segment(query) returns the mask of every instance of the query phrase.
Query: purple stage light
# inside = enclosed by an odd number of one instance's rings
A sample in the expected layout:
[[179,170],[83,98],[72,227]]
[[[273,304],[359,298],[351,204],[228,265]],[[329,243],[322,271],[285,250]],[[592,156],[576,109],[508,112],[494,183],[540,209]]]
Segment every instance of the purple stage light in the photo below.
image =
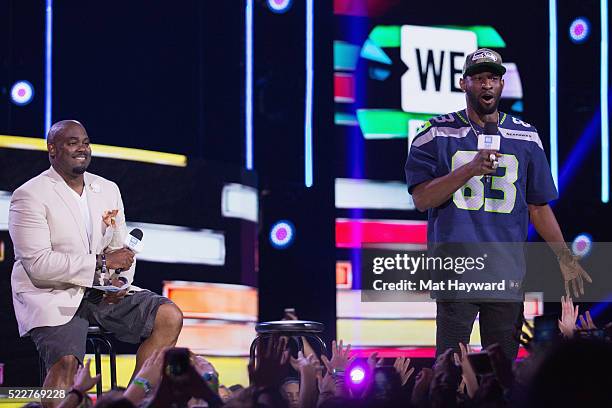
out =
[[574,19],[570,26],[569,30],[570,38],[574,43],[581,43],[585,41],[588,37],[590,33],[590,24],[588,20],[584,17],[579,17]]
[[287,11],[290,7],[292,2],[291,0],[268,0],[267,3],[269,9],[275,13],[283,13]]
[[359,366],[356,366],[351,369],[349,378],[350,378],[351,383],[358,385],[363,383],[365,379],[366,375],[365,369]]
[[572,243],[572,250],[573,254],[581,258],[588,256],[592,248],[592,238],[589,234],[584,233],[577,235],[574,239]]
[[290,221],[284,220],[280,220],[275,223],[271,228],[269,237],[271,242],[272,246],[278,249],[283,249],[288,247],[292,242],[294,238],[295,233],[295,229],[293,225]]
[[345,382],[347,386],[352,392],[355,395],[359,395],[367,389],[369,384],[372,380],[372,370],[368,365],[366,361],[360,360],[356,360],[347,368],[346,373]]
[[32,101],[34,94],[34,90],[32,84],[28,81],[22,80],[14,83],[11,89],[11,98],[13,103],[17,105],[22,106],[26,105]]

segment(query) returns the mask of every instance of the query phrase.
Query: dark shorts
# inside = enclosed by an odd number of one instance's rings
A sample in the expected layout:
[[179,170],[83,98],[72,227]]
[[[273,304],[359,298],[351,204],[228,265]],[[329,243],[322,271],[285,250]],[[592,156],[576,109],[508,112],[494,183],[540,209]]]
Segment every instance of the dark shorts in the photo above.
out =
[[149,337],[152,332],[157,312],[159,306],[166,303],[173,303],[168,299],[147,290],[143,290],[123,298],[119,303],[109,304],[91,295],[96,292],[88,289],[75,315],[68,323],[58,326],[46,326],[32,329],[29,333],[35,344],[39,354],[48,369],[63,356],[74,355],[82,364],[86,349],[86,340],[89,325],[97,325],[110,332],[119,340],[130,343],[138,343]]

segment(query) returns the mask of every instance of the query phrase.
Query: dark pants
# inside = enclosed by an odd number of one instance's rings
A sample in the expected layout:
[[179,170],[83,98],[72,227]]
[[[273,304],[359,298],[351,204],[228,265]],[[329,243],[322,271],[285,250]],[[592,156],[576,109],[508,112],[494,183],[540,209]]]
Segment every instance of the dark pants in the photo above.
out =
[[457,302],[445,302],[437,301],[436,332],[436,356],[442,354],[449,348],[459,352],[458,342],[468,345],[473,324],[478,313],[479,313],[480,334],[483,348],[498,343],[508,358],[514,360],[518,353],[519,344],[517,336],[521,331],[523,319],[523,302],[487,302],[479,303]]

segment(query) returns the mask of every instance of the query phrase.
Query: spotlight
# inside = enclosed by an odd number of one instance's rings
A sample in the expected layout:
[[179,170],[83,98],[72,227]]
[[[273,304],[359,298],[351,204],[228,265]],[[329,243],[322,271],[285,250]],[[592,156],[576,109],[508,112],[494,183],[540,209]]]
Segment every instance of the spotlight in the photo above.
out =
[[292,2],[291,0],[268,0],[267,3],[268,7],[272,12],[277,13],[284,13],[290,9]]
[[272,227],[270,231],[270,241],[273,247],[280,249],[284,249],[291,245],[293,241],[295,234],[295,229],[293,225],[290,221],[284,220],[280,220],[275,223]]
[[366,361],[360,360],[355,360],[347,369],[346,371],[348,375],[345,378],[345,384],[351,391],[355,395],[359,395],[366,390],[371,382],[372,375],[372,371],[368,365]]
[[590,32],[590,24],[589,20],[585,17],[579,17],[574,19],[570,26],[569,31],[570,39],[575,43],[582,43],[586,41],[589,36]]
[[352,384],[358,385],[363,383],[365,379],[366,375],[366,374],[365,370],[361,367],[360,366],[356,366],[351,369],[350,374],[350,380]]
[[592,238],[589,234],[584,233],[577,235],[574,239],[572,243],[572,250],[573,254],[581,258],[588,256],[591,251],[592,247]]
[[32,85],[30,82],[23,80],[15,82],[11,89],[11,98],[14,104],[21,106],[29,104],[33,98],[34,94],[34,90]]

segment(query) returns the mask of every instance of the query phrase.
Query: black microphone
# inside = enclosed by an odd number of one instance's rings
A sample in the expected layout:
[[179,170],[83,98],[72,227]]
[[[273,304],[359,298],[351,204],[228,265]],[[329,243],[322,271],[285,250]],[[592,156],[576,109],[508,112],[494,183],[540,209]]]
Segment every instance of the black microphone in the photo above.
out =
[[[486,122],[484,125],[484,133],[478,136],[478,150],[489,150],[500,151],[500,146],[501,138],[498,134],[498,126],[496,122]],[[493,163],[494,168],[497,168],[498,163],[495,154],[491,153],[489,158]],[[486,182],[491,183],[491,175],[487,174],[485,177]]]

